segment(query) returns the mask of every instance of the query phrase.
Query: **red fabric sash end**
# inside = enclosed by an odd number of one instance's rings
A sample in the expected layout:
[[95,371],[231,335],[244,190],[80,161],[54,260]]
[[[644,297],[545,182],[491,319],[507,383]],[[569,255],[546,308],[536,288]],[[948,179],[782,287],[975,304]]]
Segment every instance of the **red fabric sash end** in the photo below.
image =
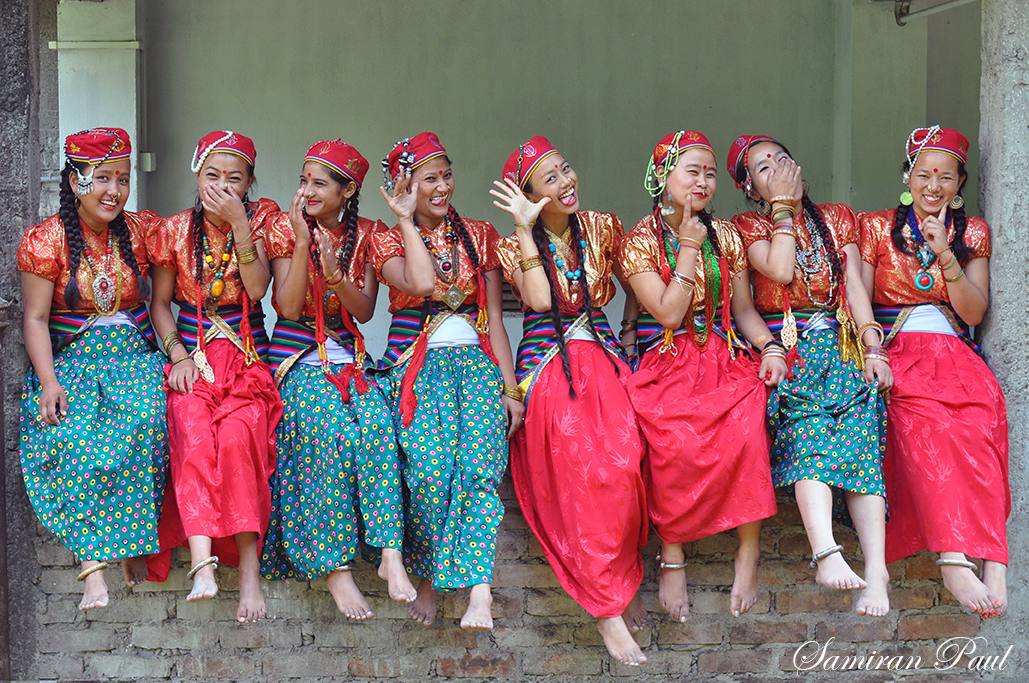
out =
[[417,405],[417,398],[414,392],[414,386],[424,362],[426,356],[428,339],[427,328],[423,328],[416,342],[415,347],[402,381],[400,393],[400,413],[403,425],[407,427],[412,424]]

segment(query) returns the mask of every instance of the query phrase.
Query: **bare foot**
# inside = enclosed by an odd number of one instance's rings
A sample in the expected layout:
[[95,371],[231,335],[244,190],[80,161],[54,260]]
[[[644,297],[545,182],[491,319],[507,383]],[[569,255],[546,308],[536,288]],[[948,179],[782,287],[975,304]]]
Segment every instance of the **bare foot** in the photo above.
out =
[[255,565],[251,571],[240,568],[239,577],[239,591],[240,597],[237,618],[240,623],[255,623],[266,616],[266,608],[264,595],[260,582],[260,576]]
[[850,590],[866,588],[867,584],[850,567],[838,551],[819,560],[817,568],[816,580],[819,584],[839,590]]
[[417,590],[417,595],[416,599],[408,604],[408,611],[410,616],[416,621],[426,626],[430,626],[436,617],[438,605],[439,593],[433,589],[429,579],[422,578]]
[[327,585],[339,611],[347,618],[360,621],[374,617],[373,611],[354,581],[351,570],[334,570],[327,575]]
[[473,630],[490,631],[493,626],[493,622],[491,610],[492,598],[489,584],[479,584],[471,588],[469,605],[461,620],[460,625],[462,629]]
[[673,620],[681,622],[686,622],[689,616],[689,600],[687,590],[686,569],[660,569],[659,588],[659,597],[660,603]]
[[731,613],[737,617],[750,611],[759,599],[758,564],[760,548],[741,544],[734,554],[735,576],[731,593]]
[[984,616],[994,616],[996,607],[993,602],[1000,599],[993,596],[990,590],[979,580],[971,569],[965,567],[949,565],[945,565],[940,567],[945,587],[949,590],[960,603],[969,609]]
[[396,601],[410,603],[416,599],[417,593],[404,566],[402,555],[399,550],[391,548],[383,548],[381,561],[377,572],[379,577],[387,581],[389,596]]
[[611,656],[624,665],[633,666],[638,666],[646,661],[646,657],[628,630],[625,621],[619,617],[613,618],[601,618],[597,620],[598,629]]
[[187,597],[187,601],[195,602],[211,598],[215,596],[219,589],[215,577],[213,565],[208,565],[197,571],[193,578],[193,586],[191,591]]
[[996,612],[995,616],[1002,616],[1006,611],[1008,602],[1007,597],[1006,574],[1007,566],[999,562],[987,560],[983,561],[983,582],[994,597],[994,605]]
[[622,619],[626,622],[628,628],[631,633],[635,633],[640,631],[646,623],[648,613],[643,603],[638,591],[622,615]]
[[865,569],[867,587],[861,593],[854,610],[857,614],[883,618],[889,611],[889,599],[888,594],[889,574],[885,567],[875,572]]
[[134,587],[141,584],[147,580],[148,572],[145,557],[141,556],[125,558],[121,561],[121,566],[126,584],[130,587]]
[[[84,578],[84,593],[78,609],[85,611],[107,606],[109,598],[107,585],[103,576],[103,570],[97,570]],[[87,569],[86,563],[83,563],[83,569]],[[90,567],[98,563],[91,562]]]

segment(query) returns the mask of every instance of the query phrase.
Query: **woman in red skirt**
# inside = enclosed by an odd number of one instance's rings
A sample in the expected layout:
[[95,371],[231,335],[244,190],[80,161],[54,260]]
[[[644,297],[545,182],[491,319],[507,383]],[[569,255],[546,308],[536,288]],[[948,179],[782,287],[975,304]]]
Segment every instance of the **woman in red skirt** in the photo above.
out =
[[638,425],[624,386],[631,373],[601,308],[614,296],[622,226],[616,215],[579,210],[577,177],[570,165],[546,138],[538,135],[516,149],[504,166],[503,179],[491,193],[502,201],[493,203],[514,216],[515,234],[500,240],[500,261],[525,310],[523,338],[519,346],[516,372],[527,403],[525,426],[512,439],[510,467],[520,507],[563,588],[595,618],[609,652],[622,663],[635,666],[647,660],[628,629],[639,629],[647,614],[635,597],[644,573],[639,549],[647,542],[647,518],[640,464],[644,452]]
[[[198,180],[197,206],[161,221],[148,240],[154,267],[153,325],[162,336],[169,358],[167,391],[171,473],[159,534],[162,552],[149,563],[153,579],[163,581],[168,575],[171,549],[188,541],[192,567],[187,576],[194,582],[188,600],[212,598],[219,590],[213,573],[218,563],[239,565],[239,622],[254,622],[264,617],[266,605],[260,584],[258,551],[269,522],[271,503],[269,480],[275,464],[275,431],[283,406],[265,359],[268,346],[260,303],[271,277],[262,242],[265,220],[279,207],[269,199],[250,202],[247,192],[253,182],[256,151],[250,138],[228,131],[215,131],[200,139],[190,165]],[[179,307],[177,320],[170,309],[173,299]]]
[[[966,180],[968,140],[957,131],[935,126],[917,129],[909,136],[904,174],[906,189],[897,208],[861,216],[863,279],[873,297],[876,319],[883,327],[894,378],[889,404],[885,475],[891,510],[886,529],[886,560],[890,563],[925,549],[938,553],[944,585],[963,605],[985,616],[998,616],[1006,610],[1007,521],[1011,508],[1008,474],[1008,433],[1005,402],[1000,386],[970,339],[968,327],[981,323],[989,302],[990,232],[983,219],[965,215],[961,190]],[[976,575],[977,567],[968,557],[983,558],[981,581]]]
[[[629,393],[648,445],[643,471],[650,519],[662,541],[659,587],[660,602],[673,619],[686,622],[689,611],[683,544],[736,527],[740,542],[735,559],[735,578],[731,594],[731,612],[736,616],[749,611],[758,600],[758,566],[761,521],[777,512],[769,459],[770,439],[763,420],[769,387],[777,384],[786,374],[785,353],[755,309],[750,292],[746,253],[737,230],[727,221],[713,219],[707,208],[716,189],[717,166],[708,138],[695,131],[679,131],[665,136],[655,147],[645,184],[654,201],[653,212],[638,222],[622,242],[621,265],[641,308],[636,325],[639,368],[629,381]],[[741,333],[763,352],[758,364],[735,338],[729,310]],[[631,318],[622,329],[633,330]]]

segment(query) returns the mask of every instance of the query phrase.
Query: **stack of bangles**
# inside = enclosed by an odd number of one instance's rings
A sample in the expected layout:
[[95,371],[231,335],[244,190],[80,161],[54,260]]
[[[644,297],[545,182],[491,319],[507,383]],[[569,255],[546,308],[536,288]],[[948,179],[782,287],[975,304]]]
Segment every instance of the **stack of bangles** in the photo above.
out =
[[697,250],[697,251],[701,251],[702,246],[702,242],[693,238],[687,237],[680,237],[678,241],[679,248],[681,249],[685,247],[688,248],[693,248]]
[[535,268],[543,266],[539,255],[521,259],[520,264],[520,268],[523,273]]
[[249,245],[236,247],[236,253],[239,264],[248,264],[254,262],[258,257],[257,249],[255,244],[251,242]]
[[161,339],[166,353],[170,359],[171,358],[172,350],[176,345],[181,345],[185,350],[185,342],[180,332],[176,329],[166,335]]
[[524,402],[524,394],[521,388],[517,386],[512,386],[505,383],[502,390],[504,395],[519,402]]
[[791,235],[795,240],[797,236],[793,227],[796,214],[793,204],[794,198],[790,196],[776,196],[769,201],[772,208],[771,218],[773,225],[773,229],[771,233],[771,237],[781,234]]
[[[889,365],[889,353],[882,344],[885,339],[885,333],[882,325],[874,321],[870,321],[861,325],[858,330],[858,338],[864,348],[866,360],[879,360]],[[878,344],[872,345],[865,345],[863,341],[863,335],[865,330],[870,328],[876,330],[879,336],[879,340]]]
[[785,347],[780,341],[772,339],[774,340],[768,342],[761,351],[761,355],[762,359],[770,357],[780,357],[785,361],[787,355]]
[[[942,257],[945,252],[950,251],[949,247],[936,254],[937,258],[940,259],[941,269],[944,272],[957,263],[956,257],[952,252],[950,260],[949,259],[945,265],[943,262]],[[954,282],[961,278],[964,274],[963,268],[959,268],[958,272],[955,276],[951,277],[944,276],[945,281],[949,283]]]
[[676,270],[672,270],[671,275],[671,279],[677,282],[682,290],[685,292],[685,287],[688,286],[694,290],[696,287],[695,279],[683,275]]
[[345,281],[345,277],[340,268],[338,266],[333,274],[326,278],[326,283],[330,290],[337,291],[342,287]]
[[637,320],[633,319],[623,319],[621,322],[621,329],[619,335],[619,341],[623,343],[623,345],[636,346],[636,342],[634,341],[627,344],[623,341],[626,334],[637,332]]

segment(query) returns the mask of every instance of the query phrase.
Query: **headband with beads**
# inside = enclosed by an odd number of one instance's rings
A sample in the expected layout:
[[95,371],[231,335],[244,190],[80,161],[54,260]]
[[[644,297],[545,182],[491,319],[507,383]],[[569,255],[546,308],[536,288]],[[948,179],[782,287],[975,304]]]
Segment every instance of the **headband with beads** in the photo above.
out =
[[234,133],[231,131],[225,131],[225,135],[220,138],[210,145],[201,153],[200,150],[200,142],[196,147],[193,154],[191,164],[191,171],[195,174],[199,172],[203,166],[204,162],[211,152],[214,149],[223,142],[232,137]]
[[[398,179],[401,173],[410,174],[409,168],[414,164],[416,158],[414,153],[408,150],[400,152],[397,162],[399,168],[397,176]],[[384,180],[384,187],[388,192],[392,192],[395,187],[395,181],[389,172],[389,154],[381,161]],[[406,148],[410,146],[410,138],[404,138],[394,144],[391,148],[390,155],[398,147],[402,145]]]
[[[909,184],[910,178],[910,171],[915,165],[918,158],[927,144],[942,130],[939,125],[935,125],[928,128],[917,128],[912,131],[905,144],[905,152],[908,163],[908,170],[904,171],[903,176],[903,181],[905,185]],[[925,134],[920,142],[916,139],[916,135],[924,130]],[[911,148],[914,146],[917,146],[912,155]]]
[[[69,138],[87,134],[102,130],[107,133],[114,135],[115,141],[107,152],[96,164],[88,163],[90,173],[86,176],[82,171],[77,171],[77,185],[75,191],[78,196],[85,196],[92,192],[94,186],[93,181],[93,175],[96,168],[106,162],[109,157],[118,149],[121,141],[120,135],[117,130],[103,129],[87,129],[69,136]],[[66,147],[66,157],[67,163],[74,166],[74,162]]]
[[655,163],[653,154],[649,159],[643,186],[654,198],[663,192],[669,172],[673,169],[681,151],[678,149],[679,141],[686,131],[678,130],[669,145],[667,153],[659,168]]

